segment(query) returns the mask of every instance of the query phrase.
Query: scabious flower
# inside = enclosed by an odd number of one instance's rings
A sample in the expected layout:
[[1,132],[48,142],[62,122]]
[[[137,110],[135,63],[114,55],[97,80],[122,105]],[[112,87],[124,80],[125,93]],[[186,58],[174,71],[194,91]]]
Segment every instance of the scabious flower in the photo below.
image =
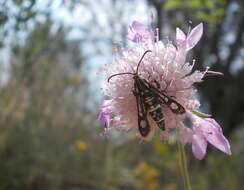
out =
[[[148,118],[151,128],[151,132],[147,137],[143,137],[138,134],[143,140],[147,140],[151,138],[155,132],[160,133],[162,138],[167,140],[170,137],[171,131],[178,131],[180,141],[184,144],[192,144],[192,149],[194,154],[198,159],[202,159],[206,152],[207,142],[212,144],[225,153],[230,154],[230,149],[228,141],[224,137],[221,129],[217,123],[212,119],[197,119],[189,114],[193,111],[198,109],[200,104],[196,97],[197,90],[193,86],[194,83],[202,82],[203,77],[208,73],[208,68],[204,71],[197,71],[191,72],[194,64],[185,61],[187,52],[195,46],[201,38],[203,31],[202,22],[185,35],[183,31],[178,28],[176,30],[176,45],[169,41],[163,42],[158,39],[158,30],[155,31],[151,28],[146,26],[141,23],[135,21],[129,26],[128,35],[128,39],[134,43],[133,46],[123,50],[119,55],[115,56],[113,63],[107,65],[100,71],[107,78],[113,74],[129,72],[134,73],[141,57],[146,50],[152,50],[143,59],[139,68],[139,76],[151,83],[157,81],[160,85],[158,90],[163,91],[167,96],[171,97],[185,108],[186,114],[174,114],[167,105],[162,104],[161,107],[165,120],[165,130],[163,131],[158,128],[157,125],[149,115]],[[136,99],[133,93],[134,85],[134,80],[132,75],[119,75],[112,78],[109,82],[105,81],[102,89],[107,99],[103,105],[99,116],[102,123],[109,127],[126,131],[130,130],[138,132],[138,117]],[[191,128],[184,127],[183,122],[187,116],[192,119],[193,127]]]

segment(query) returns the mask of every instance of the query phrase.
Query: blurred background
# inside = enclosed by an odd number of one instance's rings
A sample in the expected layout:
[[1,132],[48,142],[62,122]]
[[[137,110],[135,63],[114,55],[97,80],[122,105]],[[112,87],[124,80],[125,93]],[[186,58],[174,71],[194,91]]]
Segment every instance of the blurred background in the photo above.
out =
[[194,190],[242,190],[244,185],[244,78],[244,0],[238,0],[91,0],[0,0],[0,190],[132,190],[183,190],[178,162],[177,161],[176,145],[172,143],[162,143],[157,136],[151,142],[140,144],[133,134],[121,133],[115,133],[109,138],[105,138],[100,135],[104,128],[97,121],[99,106],[104,98],[100,89],[103,78],[95,73],[106,63],[111,64],[114,46],[120,45],[126,46],[127,27],[134,19],[149,25],[152,13],[154,17],[153,26],[161,28],[161,39],[174,39],[176,27],[181,27],[184,31],[188,30],[190,23],[194,26],[200,22],[204,22],[204,34],[200,42],[189,55],[188,59],[196,58],[195,69],[203,70],[207,66],[224,73],[224,77],[207,79],[203,84],[197,84],[202,105],[201,109],[206,112],[211,113],[224,129],[224,133],[230,141],[234,155],[228,156],[209,146],[206,158],[201,162],[193,158],[189,145],[187,149],[192,186]]

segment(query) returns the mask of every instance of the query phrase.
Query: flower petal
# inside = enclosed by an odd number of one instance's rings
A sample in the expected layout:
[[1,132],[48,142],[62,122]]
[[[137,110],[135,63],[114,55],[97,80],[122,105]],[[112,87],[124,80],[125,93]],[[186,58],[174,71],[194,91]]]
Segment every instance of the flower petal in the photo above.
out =
[[136,32],[142,35],[143,34],[148,31],[147,27],[143,24],[137,21],[133,21],[131,25],[132,29]]
[[218,149],[225,153],[229,155],[231,154],[231,151],[229,142],[225,137],[223,134],[222,128],[219,125],[214,119],[210,118],[202,118],[189,112],[187,112],[187,116],[192,120],[193,124],[193,131],[195,134],[196,135],[200,136],[200,135],[204,137],[206,141],[213,145],[214,146]]
[[177,47],[181,47],[184,46],[186,40],[186,36],[182,30],[178,28],[176,28],[176,41]]
[[223,134],[222,129],[215,120],[211,119],[208,119],[208,121],[211,125],[211,131],[207,133],[205,133],[205,137],[209,143],[210,143],[217,148],[223,152],[229,155],[231,155],[231,151],[229,142],[225,137]]
[[148,33],[148,31],[147,27],[143,24],[137,21],[133,21],[133,23],[129,26],[128,33],[128,39],[134,42],[140,42],[142,41],[144,36]]
[[137,33],[136,34],[133,30],[133,28],[129,27],[128,32],[127,38],[132,41],[134,42],[138,42],[142,41],[142,36]]
[[202,160],[204,157],[206,153],[207,146],[207,142],[205,138],[200,134],[194,134],[192,137],[192,151],[194,155],[197,159]]
[[203,33],[203,24],[202,23],[198,24],[195,28],[194,27],[188,36],[187,37],[186,43],[187,43],[186,45],[187,51],[191,49],[197,44],[201,37]]
[[99,115],[98,119],[103,126],[107,128],[108,127],[110,127],[110,124],[111,120],[109,114],[105,113],[104,110],[101,110],[99,114]]
[[128,36],[127,36],[129,40],[130,40],[137,43],[138,42],[144,42],[148,40],[153,41],[154,39],[154,32],[145,25],[137,21],[133,21],[131,25],[129,27],[128,32]]
[[109,110],[109,105],[111,102],[110,100],[106,100],[102,103],[104,104],[101,106],[100,112],[98,118],[98,119],[102,125],[103,125],[107,128],[110,127],[111,120]]
[[230,145],[228,141],[222,133],[214,133],[216,134],[208,135],[207,139],[209,143],[210,143],[217,148],[223,152],[229,155],[231,155]]

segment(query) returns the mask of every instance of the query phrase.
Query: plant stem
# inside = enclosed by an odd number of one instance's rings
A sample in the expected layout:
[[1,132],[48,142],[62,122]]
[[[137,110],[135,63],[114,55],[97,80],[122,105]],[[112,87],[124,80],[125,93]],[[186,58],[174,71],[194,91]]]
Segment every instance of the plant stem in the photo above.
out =
[[188,170],[186,156],[184,145],[182,145],[178,140],[177,144],[178,150],[180,156],[179,158],[179,162],[181,173],[183,180],[184,184],[184,188],[185,190],[189,190],[193,189],[191,187],[189,175]]

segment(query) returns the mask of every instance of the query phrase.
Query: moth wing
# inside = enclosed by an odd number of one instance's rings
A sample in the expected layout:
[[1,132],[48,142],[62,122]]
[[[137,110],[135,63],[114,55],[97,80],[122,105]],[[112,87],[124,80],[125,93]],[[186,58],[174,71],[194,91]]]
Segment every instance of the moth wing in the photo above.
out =
[[179,103],[173,99],[163,93],[157,93],[158,96],[161,102],[162,103],[168,106],[173,113],[177,114],[181,114],[185,113],[185,108]]
[[[136,92],[137,94],[135,95],[136,99],[138,115],[138,128],[140,133],[142,137],[147,137],[150,132],[150,127],[149,122],[147,116],[147,112],[142,98],[139,93],[140,92]],[[135,89],[137,89],[136,87]]]
[[185,108],[179,103],[170,97],[166,95],[162,92],[149,83],[145,80],[146,83],[150,86],[150,90],[154,91],[155,95],[156,93],[161,103],[167,105],[173,113],[177,114],[181,114],[185,113]]

